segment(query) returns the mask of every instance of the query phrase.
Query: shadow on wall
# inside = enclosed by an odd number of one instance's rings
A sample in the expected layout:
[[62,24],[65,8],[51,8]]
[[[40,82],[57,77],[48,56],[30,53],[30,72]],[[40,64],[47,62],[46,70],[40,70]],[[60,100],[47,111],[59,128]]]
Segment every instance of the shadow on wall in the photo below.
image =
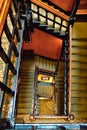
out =
[[23,48],[25,50],[34,50],[34,54],[36,54],[47,57],[48,58],[54,59],[54,60],[58,59],[60,52],[61,52],[62,44],[63,43],[62,40],[51,35],[37,29],[35,29],[33,34],[32,35],[32,39],[31,43],[25,43],[24,41]]
[[80,130],[87,130],[87,126],[80,126]]

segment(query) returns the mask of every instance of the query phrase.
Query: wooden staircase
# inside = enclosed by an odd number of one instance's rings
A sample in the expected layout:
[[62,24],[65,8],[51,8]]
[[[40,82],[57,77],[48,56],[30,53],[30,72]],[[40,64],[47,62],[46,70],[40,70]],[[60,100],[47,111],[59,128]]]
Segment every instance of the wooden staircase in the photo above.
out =
[[31,0],[32,4],[31,2],[32,17],[33,22],[33,26],[45,32],[57,37],[63,39],[64,37],[65,39],[67,35],[68,37],[69,18],[68,20],[69,16],[68,18],[66,14],[64,17],[64,14],[61,14],[61,16],[58,16],[57,10],[58,11],[56,8],[54,12],[52,12],[53,8],[53,5],[51,5],[49,6],[47,2],[46,2]]
[[[24,21],[26,24],[26,20],[20,21],[21,14],[20,16],[18,11],[17,13],[15,0],[13,0],[11,6],[8,12],[9,5],[6,9],[6,24],[3,17],[2,20],[3,25],[0,31],[0,55],[2,59],[0,59],[0,109],[1,107],[0,116],[0,129],[4,127],[10,129],[8,128],[14,127],[14,120],[15,116],[22,119],[22,124],[20,124],[21,129],[22,129],[21,125],[24,125],[24,130],[27,123],[33,124],[35,123],[39,124],[44,122],[48,124],[54,123],[57,124],[60,122],[63,123],[74,123],[87,123],[87,104],[86,100],[87,96],[86,90],[87,92],[86,81],[87,75],[86,62],[87,58],[86,57],[87,42],[86,29],[87,23],[76,23],[75,27],[76,31],[81,28],[80,32],[75,32],[73,33],[71,59],[72,66],[70,66],[71,71],[71,75],[69,75],[69,65],[71,65],[69,59],[69,45],[65,44],[65,59],[59,64],[58,71],[55,82],[54,81],[50,82],[43,81],[43,79],[47,80],[56,76],[51,75],[51,76],[43,74],[41,68],[43,68],[44,72],[52,74],[55,70],[58,61],[55,61],[38,56],[33,57],[33,59],[25,59],[27,58],[22,59],[21,66],[20,65],[21,58],[20,57],[21,52],[24,27]],[[49,9],[47,9],[49,3],[45,3],[39,0],[31,0],[32,17],[32,21],[34,26],[63,40],[67,40],[69,35],[69,25],[72,24],[73,26],[73,21],[66,13],[58,15],[57,11],[51,12],[55,6],[51,5],[50,4]],[[40,69],[37,78],[38,85],[36,89],[36,95],[35,110],[34,110],[36,118],[33,120],[29,119],[32,114],[34,102],[34,90],[35,66],[39,65]],[[43,127],[45,126],[41,126],[32,127],[34,126],[27,127],[27,129],[44,130],[42,129],[51,130],[74,129],[74,127],[72,128],[59,127],[55,125],[55,127],[49,126]],[[75,116],[73,120],[69,121],[68,114],[72,114]],[[21,17],[31,16],[31,10],[28,10],[27,15]],[[68,91],[69,85],[69,81],[72,87],[72,91]],[[71,103],[69,97],[69,92],[71,92]],[[18,85],[18,76],[19,75],[20,82]],[[70,79],[68,76],[71,76],[71,81]],[[69,106],[71,109],[67,110]],[[7,4],[7,0],[5,6],[5,8]],[[19,127],[14,129],[20,129]],[[18,74],[20,70],[20,75]],[[15,14],[17,14],[15,18]],[[25,56],[29,58],[29,56]],[[40,5],[43,4],[43,6]],[[14,9],[13,7],[14,4]]]
[[54,79],[53,78],[55,77],[50,76],[46,74],[47,75],[43,74],[42,74],[38,72],[36,72],[38,73],[36,78],[37,82],[36,89],[36,96],[37,102],[36,100],[37,115],[55,115],[55,100],[54,102],[55,98],[55,93],[53,92],[55,92],[54,88],[55,90]]
[[[35,64],[39,64],[40,68],[41,67],[43,66],[43,62],[44,62],[44,69],[46,66],[49,70],[52,69],[54,70],[56,66],[56,63],[58,62],[54,61],[54,62],[48,59],[47,60],[39,56],[34,56],[34,59],[22,59],[22,61],[20,71],[20,76],[19,91],[18,98],[17,102],[18,100],[17,111],[17,117],[20,117],[20,115],[28,115],[26,114],[31,115],[32,113],[33,108],[34,94],[34,78],[35,68]],[[51,110],[53,115],[54,113],[54,98],[52,98],[54,95],[54,85],[53,87],[50,83],[46,83],[42,82],[43,83],[38,82],[39,84],[37,88],[37,97],[38,99],[36,101],[36,105],[35,114],[38,115],[38,114],[41,115],[47,114],[45,115],[51,115]],[[45,106],[47,106],[48,106],[48,107],[46,111],[44,110],[43,112],[43,107],[45,108]],[[27,57],[29,57],[28,54]],[[44,105],[41,104],[46,104]]]
[[[75,18],[74,18],[79,4],[79,0],[75,1],[73,1],[70,5],[72,9],[73,10],[67,11],[65,11],[65,10],[61,8],[61,9],[51,2],[50,1],[48,2],[40,0],[30,0],[30,3],[26,1],[25,4],[24,3],[19,1],[19,2],[21,6],[20,7],[21,13],[20,17],[26,19],[26,23],[25,27],[26,31],[31,31],[32,33],[32,29],[34,32],[34,27],[39,29],[50,34],[54,36],[63,39],[61,40],[66,39],[67,39],[69,34],[69,26],[72,25],[73,25]],[[26,11],[26,13],[24,14],[23,10],[24,10],[22,6],[23,5],[23,3]],[[26,35],[24,36],[25,42],[27,38],[27,32]],[[25,6],[26,3],[27,6]]]
[[[87,104],[87,100],[86,102],[87,96],[87,89],[86,85],[87,81],[86,78],[87,80],[87,65],[86,67],[87,61],[87,39],[86,32],[87,22],[76,22],[73,29],[72,46],[72,102],[71,106],[72,108],[72,112],[76,117],[77,118],[83,119],[87,117],[87,108],[86,110]],[[78,29],[79,27],[79,31]]]
[[24,115],[28,114],[28,115],[32,113],[33,96],[34,94],[34,70],[33,66],[30,65],[34,62],[33,61],[32,59],[30,63],[29,59],[26,59],[25,56],[23,60],[22,58],[22,61],[20,71],[20,82],[18,87],[19,87],[18,101],[17,108],[17,115],[26,114]]
[[20,79],[21,77],[20,81],[21,79],[19,86],[19,90],[18,101],[17,114],[31,114],[32,110],[32,104],[33,90],[33,83],[34,73],[32,72],[29,74],[28,70],[25,71],[21,70]]

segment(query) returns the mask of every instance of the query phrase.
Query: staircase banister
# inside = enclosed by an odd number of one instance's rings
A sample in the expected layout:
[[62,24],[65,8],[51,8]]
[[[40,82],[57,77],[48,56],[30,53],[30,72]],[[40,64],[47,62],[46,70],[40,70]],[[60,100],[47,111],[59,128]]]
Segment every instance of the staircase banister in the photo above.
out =
[[36,64],[35,68],[35,72],[34,81],[34,96],[33,103],[32,114],[30,115],[30,119],[33,120],[35,119],[34,115],[35,117],[35,109],[36,97],[36,89],[37,85],[36,87],[37,82],[36,79],[37,75],[36,77],[37,73],[38,67]]
[[76,0],[71,13],[70,18],[70,22],[73,26],[75,19],[76,18],[74,18],[76,14],[80,1],[81,0]]
[[[11,0],[5,0],[0,9],[0,36],[1,36],[5,22],[7,14],[8,14],[8,11],[10,6]],[[3,2],[3,1],[2,0],[2,2]],[[0,3],[0,5],[1,5],[1,4]]]
[[0,12],[2,8],[4,3],[4,0],[0,0]]
[[39,0],[31,0],[31,2],[41,7],[50,12],[63,19],[67,21],[69,21],[69,16],[65,15],[65,14],[57,10],[43,2]]

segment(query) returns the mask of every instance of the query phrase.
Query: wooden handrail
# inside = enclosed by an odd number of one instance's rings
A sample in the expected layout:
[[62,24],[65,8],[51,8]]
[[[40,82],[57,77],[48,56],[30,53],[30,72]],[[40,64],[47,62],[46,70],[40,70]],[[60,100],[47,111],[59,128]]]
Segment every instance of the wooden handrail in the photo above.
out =
[[87,9],[78,9],[76,15],[87,15]]
[[69,16],[68,16],[61,12],[57,10],[43,2],[39,0],[31,0],[31,2],[41,7],[50,12],[51,12],[57,16],[67,21],[69,21]]
[[4,3],[4,0],[0,0],[0,12],[2,8]]
[[1,36],[5,22],[6,17],[10,6],[11,0],[5,0],[4,3],[3,3],[1,8],[0,9],[0,36]]

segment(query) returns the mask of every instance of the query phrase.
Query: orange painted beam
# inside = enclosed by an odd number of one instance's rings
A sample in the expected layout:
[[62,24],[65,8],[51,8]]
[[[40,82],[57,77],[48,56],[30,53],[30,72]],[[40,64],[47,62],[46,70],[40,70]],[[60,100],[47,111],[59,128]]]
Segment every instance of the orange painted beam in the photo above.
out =
[[2,7],[3,7],[4,1],[5,0],[0,0],[0,12]]
[[0,36],[1,36],[5,22],[7,14],[8,14],[8,11],[10,6],[11,0],[6,0],[3,2],[3,0],[0,0],[0,2],[1,2],[3,3],[0,3]]

